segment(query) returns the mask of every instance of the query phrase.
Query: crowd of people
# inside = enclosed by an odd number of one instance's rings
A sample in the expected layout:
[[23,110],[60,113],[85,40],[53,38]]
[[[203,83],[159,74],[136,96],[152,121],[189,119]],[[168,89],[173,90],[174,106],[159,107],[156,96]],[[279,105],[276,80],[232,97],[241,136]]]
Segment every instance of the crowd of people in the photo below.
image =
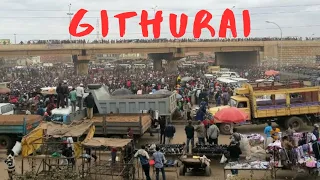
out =
[[278,41],[282,40],[287,41],[319,41],[320,37],[283,37],[284,38],[276,37],[255,37],[253,38],[223,38],[201,39],[194,39],[190,38],[172,39],[163,38],[155,39],[128,39],[106,40],[103,39],[99,40],[93,40],[93,41],[81,39],[77,40],[31,40],[24,42],[22,41],[18,44],[82,44],[86,43],[97,44],[105,44],[126,43],[153,43],[174,42],[229,42],[250,41]]

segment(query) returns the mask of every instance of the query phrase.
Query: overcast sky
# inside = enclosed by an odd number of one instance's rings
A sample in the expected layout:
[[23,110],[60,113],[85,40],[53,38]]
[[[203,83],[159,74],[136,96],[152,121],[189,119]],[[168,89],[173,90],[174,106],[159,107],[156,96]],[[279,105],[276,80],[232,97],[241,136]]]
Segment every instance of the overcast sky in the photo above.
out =
[[[195,14],[202,9],[210,11],[215,17],[210,21],[218,35],[219,26],[222,13],[227,8],[232,8],[236,16],[238,35],[243,38],[242,25],[242,9],[249,9],[251,16],[251,32],[250,37],[263,37],[276,36],[280,37],[280,32],[275,25],[266,23],[265,21],[271,21],[275,22],[281,26],[283,31],[283,36],[320,36],[320,1],[318,0],[248,0],[139,0],[41,0],[2,0],[0,8],[1,14],[0,39],[10,39],[14,44],[14,35],[15,33],[17,42],[30,40],[49,39],[69,39],[69,34],[68,30],[69,24],[69,18],[67,14],[69,10],[69,3],[71,3],[71,12],[74,13],[81,8],[87,9],[89,11],[85,16],[83,22],[87,22],[91,24],[96,28],[98,19],[100,14],[100,10],[105,9],[109,11],[110,21],[110,31],[107,39],[119,39],[118,22],[112,15],[127,11],[137,11],[138,16],[127,21],[127,27],[126,34],[124,38],[129,39],[142,38],[141,30],[139,25],[141,10],[148,10],[152,16],[154,14],[152,8],[157,6],[157,10],[163,10],[164,20],[162,24],[161,35],[162,38],[172,38],[169,28],[168,17],[169,13],[186,13],[189,17],[189,19],[186,37],[192,38],[192,26]],[[97,28],[92,34],[83,38],[92,40],[97,38]],[[210,38],[209,34],[207,30],[203,30],[201,38]],[[149,33],[153,31],[150,27]]]

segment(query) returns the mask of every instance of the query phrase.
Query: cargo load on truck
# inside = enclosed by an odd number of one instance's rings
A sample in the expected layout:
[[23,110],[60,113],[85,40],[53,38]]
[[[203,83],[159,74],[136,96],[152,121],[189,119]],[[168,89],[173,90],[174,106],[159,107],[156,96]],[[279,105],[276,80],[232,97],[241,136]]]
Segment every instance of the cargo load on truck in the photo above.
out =
[[30,132],[39,125],[43,118],[39,115],[3,115],[1,116],[0,117],[0,141],[1,143],[0,148],[6,148],[4,149],[10,148],[14,145],[15,141],[20,141],[22,137]]
[[152,111],[159,110],[159,116],[165,116],[169,120],[171,120],[174,113],[177,107],[176,98],[176,93],[173,92],[169,94],[156,94],[134,95],[128,95],[114,96],[109,93],[107,86],[93,84],[88,85],[89,89],[93,96],[98,114],[103,115],[112,113],[119,114],[136,114],[140,113],[145,110],[154,110]]
[[91,120],[93,121],[96,128],[95,134],[98,135],[103,135],[109,137],[115,136],[122,137],[127,135],[128,128],[131,128],[133,135],[139,137],[149,130],[150,127],[152,122],[149,114],[109,114],[105,116],[95,117]]

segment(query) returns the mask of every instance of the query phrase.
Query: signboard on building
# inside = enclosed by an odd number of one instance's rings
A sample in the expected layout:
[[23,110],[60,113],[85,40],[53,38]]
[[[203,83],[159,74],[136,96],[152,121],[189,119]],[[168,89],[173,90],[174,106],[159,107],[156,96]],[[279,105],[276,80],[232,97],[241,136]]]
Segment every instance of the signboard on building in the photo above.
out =
[[10,44],[10,39],[0,39],[0,45],[6,45]]

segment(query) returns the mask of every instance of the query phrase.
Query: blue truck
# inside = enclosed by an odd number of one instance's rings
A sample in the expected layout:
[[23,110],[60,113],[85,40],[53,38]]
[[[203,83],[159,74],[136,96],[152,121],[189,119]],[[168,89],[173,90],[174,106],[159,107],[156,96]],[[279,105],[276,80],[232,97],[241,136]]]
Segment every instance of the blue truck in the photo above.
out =
[[12,148],[14,145],[16,141],[21,141],[22,137],[30,132],[34,129],[40,124],[42,120],[42,116],[36,115],[0,115],[0,149],[5,149]]

